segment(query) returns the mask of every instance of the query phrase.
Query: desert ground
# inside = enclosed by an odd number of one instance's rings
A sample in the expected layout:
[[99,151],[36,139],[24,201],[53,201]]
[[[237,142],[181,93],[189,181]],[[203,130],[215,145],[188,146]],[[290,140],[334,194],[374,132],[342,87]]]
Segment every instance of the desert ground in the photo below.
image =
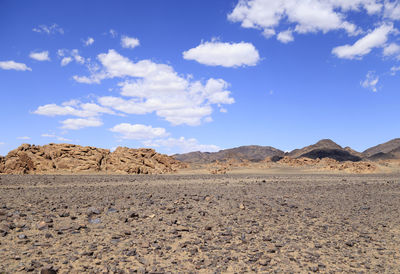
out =
[[208,175],[204,174],[188,175],[0,175],[0,273],[83,273],[197,273],[296,272],[400,273],[400,174],[385,175],[295,174],[242,174]]

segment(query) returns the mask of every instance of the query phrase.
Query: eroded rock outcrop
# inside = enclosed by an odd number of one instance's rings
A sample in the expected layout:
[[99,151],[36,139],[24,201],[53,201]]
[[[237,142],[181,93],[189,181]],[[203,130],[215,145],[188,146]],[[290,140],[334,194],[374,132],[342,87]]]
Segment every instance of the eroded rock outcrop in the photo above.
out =
[[5,157],[0,156],[0,173],[3,173],[4,172],[5,164]]
[[[292,167],[299,167],[310,168],[318,170],[335,171],[342,171],[350,173],[372,173],[376,171],[377,167],[375,163],[365,161],[361,161],[357,162],[347,161],[341,162],[334,159],[328,158],[318,159],[313,159],[304,157],[298,158],[293,158],[286,156],[279,160],[279,161],[274,162],[278,165]],[[272,162],[271,158],[267,158],[264,162]]]
[[32,174],[55,173],[91,173],[100,172],[130,174],[153,174],[170,173],[186,166],[185,165],[171,157],[156,152],[152,149],[134,149],[119,147],[111,154],[110,150],[93,147],[83,147],[78,145],[64,144],[52,144],[41,146],[23,144],[18,148],[8,153],[6,157],[0,158],[0,173],[15,174]]
[[182,168],[187,166],[179,161],[171,157],[157,153],[154,149],[147,149],[143,148],[139,149],[133,149],[125,147],[119,147],[106,158],[105,170],[108,171],[118,173],[137,174],[170,173]]

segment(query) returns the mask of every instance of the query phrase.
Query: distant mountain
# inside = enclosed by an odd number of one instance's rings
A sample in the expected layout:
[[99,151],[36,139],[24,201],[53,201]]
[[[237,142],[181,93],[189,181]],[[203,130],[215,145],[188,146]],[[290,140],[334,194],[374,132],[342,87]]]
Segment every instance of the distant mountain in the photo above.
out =
[[365,157],[371,160],[378,160],[383,159],[381,160],[390,159],[400,159],[400,138],[396,138],[385,143],[372,147],[368,149],[363,152],[364,157]]
[[329,139],[323,139],[315,144],[299,149],[294,150],[286,155],[293,158],[299,158],[304,157],[314,159],[321,158],[319,159],[325,158],[329,158],[334,159],[338,161],[352,161],[354,162],[362,160],[362,155],[358,152],[355,151],[349,147],[343,148],[339,145]]
[[329,139],[323,139],[318,142],[314,144],[300,149],[296,149],[290,152],[287,156],[294,158],[304,157],[303,155],[311,152],[314,150],[324,150],[328,149],[333,150],[337,149],[338,150],[343,150],[343,148],[339,145]]
[[268,146],[260,146],[253,145],[249,146],[243,146],[235,148],[229,149],[221,150],[217,152],[193,152],[182,154],[177,154],[173,155],[174,158],[180,161],[188,163],[209,163],[217,161],[225,161],[229,159],[242,160],[247,160],[255,162],[261,161],[268,157],[279,156],[283,156],[284,152],[278,149]]
[[362,153],[356,151],[349,147],[344,148],[329,139],[324,139],[312,145],[286,153],[278,149],[267,146],[243,146],[235,148],[222,150],[217,152],[192,152],[184,154],[179,154],[173,155],[174,158],[183,162],[190,163],[211,163],[217,161],[225,161],[229,159],[246,160],[257,162],[263,160],[267,157],[271,157],[271,161],[278,161],[284,156],[288,156],[292,158],[298,158],[305,157],[313,159],[320,158],[330,158],[341,162],[344,161],[351,161],[355,162],[368,159],[372,161],[384,159],[400,159],[400,138],[398,138],[366,150]]
[[357,156],[361,158],[364,158],[364,155],[361,153],[355,150],[354,150],[351,148],[347,146],[347,147],[344,148],[344,150],[345,150],[351,154]]

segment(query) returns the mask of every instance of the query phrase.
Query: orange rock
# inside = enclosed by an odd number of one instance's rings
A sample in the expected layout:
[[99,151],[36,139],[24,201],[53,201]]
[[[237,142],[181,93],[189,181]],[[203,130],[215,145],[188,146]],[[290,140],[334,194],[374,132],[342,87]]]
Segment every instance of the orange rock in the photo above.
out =
[[181,168],[186,168],[185,164],[169,156],[157,153],[154,149],[132,149],[124,147],[118,147],[112,154],[109,150],[92,147],[85,147],[69,144],[51,144],[43,146],[39,146],[24,144],[18,148],[8,153],[8,156],[0,158],[0,173],[15,174],[33,174],[56,173],[83,173],[106,172],[129,174],[158,174],[174,172]]

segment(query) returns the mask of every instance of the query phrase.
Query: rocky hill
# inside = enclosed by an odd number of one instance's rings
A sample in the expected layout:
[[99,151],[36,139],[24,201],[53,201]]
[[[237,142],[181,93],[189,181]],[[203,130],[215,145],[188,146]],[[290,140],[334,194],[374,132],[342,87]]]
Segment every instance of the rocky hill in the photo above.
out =
[[263,160],[267,157],[278,156],[283,156],[284,152],[278,149],[268,146],[257,146],[254,145],[250,146],[243,146],[235,148],[229,149],[221,150],[217,152],[194,152],[183,154],[177,154],[173,155],[174,158],[180,161],[188,163],[196,163],[200,164],[207,163],[212,163],[217,161],[240,160],[245,160],[254,162],[258,162]]
[[175,171],[180,168],[187,166],[176,159],[169,156],[157,153],[152,149],[132,149],[124,147],[118,147],[113,153],[108,150],[92,147],[83,147],[78,145],[64,144],[52,144],[41,146],[23,144],[18,148],[9,152],[7,156],[0,158],[0,173],[13,174],[33,174],[56,173],[93,173],[97,172],[110,173],[133,174],[155,174],[170,173]]
[[400,138],[397,138],[370,148],[364,151],[363,154],[366,158],[373,160],[377,160],[396,159],[400,159]]
[[234,160],[257,162],[261,161],[267,158],[275,162],[280,160],[285,156],[295,159],[296,158],[304,158],[317,159],[330,158],[340,162],[347,161],[357,162],[363,159],[363,154],[360,153],[354,150],[349,147],[343,148],[331,140],[327,139],[323,139],[315,144],[299,149],[296,149],[288,153],[285,153],[281,150],[267,146],[243,146],[235,148],[222,150],[214,153],[206,152],[194,152],[183,154],[179,154],[173,155],[174,158],[183,162],[200,164]]
[[286,155],[292,158],[306,158],[315,159],[320,158],[318,159],[328,158],[333,159],[340,162],[345,161],[352,161],[354,162],[362,160],[359,153],[355,151],[348,147],[344,148],[329,139],[323,139],[315,144],[305,147],[301,149],[296,149]]

